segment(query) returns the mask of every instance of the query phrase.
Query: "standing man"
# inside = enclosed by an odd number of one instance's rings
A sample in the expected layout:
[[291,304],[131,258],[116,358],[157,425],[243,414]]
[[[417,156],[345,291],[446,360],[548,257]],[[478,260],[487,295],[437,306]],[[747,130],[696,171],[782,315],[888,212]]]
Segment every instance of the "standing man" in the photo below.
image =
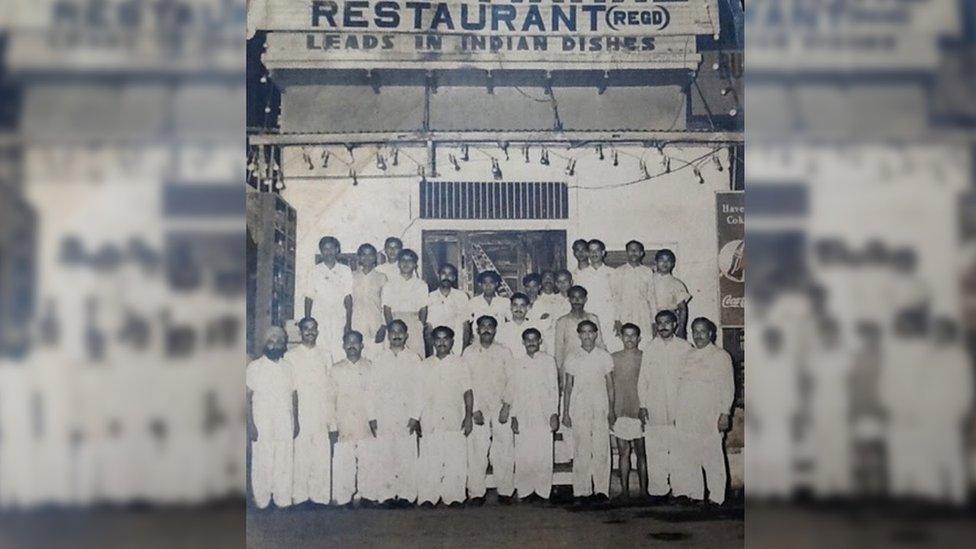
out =
[[341,251],[341,245],[334,236],[323,236],[318,243],[322,262],[310,269],[305,287],[308,293],[305,300],[305,316],[317,319],[321,338],[320,344],[333,355],[341,356],[343,334],[351,328],[353,302],[352,298],[353,284],[352,270],[347,266],[338,262],[338,256]]
[[496,271],[483,271],[475,277],[481,293],[470,298],[465,338],[465,342],[473,342],[474,337],[475,323],[480,316],[492,316],[500,324],[509,318],[510,300],[497,295],[497,291],[502,281],[501,277]]
[[618,333],[621,326],[626,323],[635,324],[640,330],[640,334],[653,335],[652,324],[652,316],[656,308],[654,293],[654,274],[652,269],[642,263],[645,255],[644,245],[635,239],[626,244],[627,262],[615,269],[612,282],[617,316],[614,326]]
[[638,380],[638,393],[640,404],[639,414],[645,428],[645,451],[648,467],[648,493],[652,496],[665,496],[671,491],[670,479],[672,472],[672,452],[675,436],[675,416],[677,404],[677,390],[681,372],[684,367],[691,348],[687,341],[676,337],[677,316],[673,311],[665,310],[657,313],[655,320],[659,336],[651,340],[644,352]]
[[670,249],[661,249],[655,255],[655,263],[656,269],[653,286],[655,294],[654,302],[657,309],[654,314],[665,310],[673,312],[677,319],[675,333],[680,339],[685,339],[688,313],[688,303],[692,297],[683,281],[675,277],[672,273],[676,263],[676,256]]
[[625,323],[620,330],[624,349],[612,354],[613,362],[613,399],[610,404],[616,418],[611,430],[617,444],[622,491],[623,498],[630,499],[630,477],[631,463],[630,459],[631,449],[636,454],[640,491],[641,496],[647,493],[647,467],[644,444],[642,423],[639,418],[639,400],[637,388],[643,353],[638,347],[641,339],[641,328],[635,324]]
[[297,394],[299,423],[302,428],[294,444],[294,472],[293,497],[295,504],[309,500],[321,504],[328,504],[330,500],[330,464],[332,455],[329,433],[334,430],[335,412],[331,407],[335,401],[335,395],[329,371],[333,363],[331,353],[316,344],[318,336],[317,321],[312,318],[304,318],[298,322],[301,338],[301,344],[288,351],[286,356],[293,369],[294,386]]
[[[580,286],[574,286],[568,291],[569,301],[571,308],[570,312],[558,319],[556,323],[555,332],[556,341],[554,347],[556,361],[559,373],[559,378],[563,379],[564,366],[568,356],[580,347],[580,339],[578,335],[578,327],[581,321],[587,320],[599,326],[599,318],[594,314],[587,312],[584,308],[587,301],[587,290]],[[602,337],[598,331],[596,342],[597,346],[606,349]],[[562,391],[562,381],[560,381],[560,388]]]
[[569,271],[574,279],[577,277],[580,272],[589,267],[589,259],[588,242],[584,239],[577,239],[572,244],[572,253],[577,263],[575,267],[571,267]]
[[377,435],[369,454],[375,458],[373,465],[378,488],[377,501],[396,499],[411,503],[417,499],[417,475],[418,463],[417,436],[419,429],[420,378],[422,371],[421,358],[405,347],[409,336],[407,325],[401,320],[393,320],[387,328],[387,338],[389,345],[378,352],[374,358],[375,376],[376,381],[374,399],[376,406]]
[[418,259],[417,254],[408,248],[400,252],[398,260],[399,272],[387,282],[382,291],[382,301],[384,313],[387,324],[395,319],[402,320],[408,327],[408,333],[417,335],[417,340],[408,339],[407,348],[413,350],[421,359],[426,356],[422,335],[423,327],[427,320],[427,310],[428,288],[425,282],[416,277],[415,273]]
[[458,275],[457,268],[453,265],[448,263],[441,266],[438,272],[438,288],[428,294],[427,299],[427,323],[425,327],[425,333],[426,339],[431,340],[429,332],[430,327],[442,326],[448,326],[457,334],[464,334],[470,299],[467,293],[457,288]]
[[353,309],[351,325],[353,329],[363,334],[365,354],[369,356],[374,347],[382,341],[385,329],[385,324],[382,300],[382,290],[387,281],[387,277],[376,268],[377,262],[377,253],[375,247],[367,243],[358,247],[357,254],[359,267],[353,274],[353,284],[352,297]]
[[498,341],[514,353],[520,353],[523,347],[522,340],[522,332],[531,327],[541,330],[547,322],[541,321],[533,314],[531,321],[529,318],[532,307],[530,297],[523,293],[517,291],[510,299],[511,306],[510,313],[510,319],[499,326]]
[[287,345],[287,335],[281,327],[273,326],[265,334],[263,356],[251,362],[246,369],[248,424],[249,440],[251,444],[251,485],[254,501],[258,508],[266,508],[273,499],[276,506],[284,507],[292,505],[293,474],[293,446],[300,429],[297,413],[297,397],[293,383],[293,370],[288,360],[284,358]]
[[565,367],[563,426],[572,429],[573,449],[573,493],[576,498],[594,495],[608,497],[611,465],[609,444],[610,426],[616,421],[609,403],[614,400],[612,375],[613,360],[607,351],[597,347],[598,325],[589,319],[578,323],[577,330],[582,347],[568,356]]
[[370,451],[374,449],[371,445],[377,434],[377,423],[374,404],[375,390],[374,370],[371,362],[362,356],[363,336],[359,332],[351,331],[343,339],[346,358],[333,366],[331,373],[335,387],[335,402],[337,441],[335,445],[333,459],[333,499],[339,506],[353,501],[354,495],[370,500],[377,500],[375,473],[370,467],[373,456]]
[[672,475],[672,485],[675,495],[700,500],[704,499],[706,485],[709,501],[720,505],[724,502],[727,482],[723,437],[730,427],[730,416],[734,395],[734,384],[732,360],[729,353],[715,345],[716,327],[710,320],[700,316],[691,323],[693,347],[690,351],[678,385],[675,419],[676,435]]
[[422,396],[419,415],[421,432],[420,445],[420,471],[418,475],[418,503],[432,505],[440,501],[449,504],[464,502],[467,464],[466,438],[471,434],[473,427],[473,390],[469,372],[458,356],[452,352],[454,344],[454,333],[449,327],[439,326],[432,330],[434,354],[423,361],[421,378]]
[[543,322],[542,331],[542,340],[546,346],[549,354],[554,356],[555,326],[558,319],[570,311],[570,307],[567,296],[563,292],[567,291],[572,285],[572,275],[567,271],[563,270],[564,278],[561,286],[557,285],[556,274],[551,271],[542,272],[541,278],[542,290],[532,306],[538,319]]
[[467,440],[467,485],[469,498],[484,498],[486,491],[487,468],[490,461],[494,475],[498,496],[511,497],[514,490],[514,444],[510,427],[499,423],[499,415],[502,405],[502,396],[508,381],[508,372],[514,355],[508,348],[496,342],[495,337],[498,323],[493,316],[481,316],[476,320],[478,341],[465,349],[462,358],[469,372],[474,398],[473,429]]
[[608,349],[612,351],[618,350],[623,347],[616,336],[614,322],[617,317],[616,308],[611,283],[611,277],[615,270],[605,265],[606,247],[602,240],[594,239],[588,243],[589,267],[580,271],[574,278],[577,284],[587,289],[589,297],[590,310],[600,318],[600,333],[607,335],[604,339]]
[[548,500],[551,491],[553,471],[553,435],[559,428],[558,404],[559,400],[556,363],[553,357],[540,351],[541,334],[536,328],[528,328],[523,334],[524,353],[519,353],[513,362],[498,421],[503,424],[511,415],[511,430],[514,434],[515,476],[515,487],[520,498],[525,499],[533,494]]
[[399,254],[404,248],[403,242],[400,238],[393,236],[385,238],[384,247],[384,253],[386,260],[384,264],[379,264],[376,268],[378,271],[386,276],[388,280],[394,279],[400,272],[398,264]]

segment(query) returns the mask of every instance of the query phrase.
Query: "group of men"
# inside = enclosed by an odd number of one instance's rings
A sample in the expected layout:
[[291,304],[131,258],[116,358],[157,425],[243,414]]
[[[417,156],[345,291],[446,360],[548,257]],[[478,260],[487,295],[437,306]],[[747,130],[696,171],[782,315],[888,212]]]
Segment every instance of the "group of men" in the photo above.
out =
[[[574,242],[576,270],[527,275],[523,281],[523,290],[506,298],[497,294],[501,278],[494,270],[477,273],[478,296],[470,297],[457,287],[457,269],[448,263],[439,267],[437,288],[431,291],[417,275],[417,255],[395,238],[386,239],[384,253],[398,261],[377,266],[377,250],[367,243],[358,248],[356,272],[339,262],[340,242],[329,235],[320,240],[320,260],[306,284],[309,315],[298,321],[302,343],[289,350],[285,330],[275,327],[268,331],[263,355],[247,367],[252,495],[258,507],[306,502],[345,504],[358,500],[453,504],[485,498],[490,476],[500,498],[548,498],[553,482],[553,433],[560,430],[572,443],[574,497],[609,497],[612,433],[620,451],[621,486],[629,497],[631,449],[636,453],[641,494],[685,496],[724,502],[726,475],[722,443],[734,394],[731,358],[714,344],[716,325],[702,317],[692,322],[692,345],[681,336],[690,294],[672,274],[674,254],[664,249],[657,253],[657,274],[643,264],[644,246],[635,240],[627,244],[628,263],[616,269],[605,266],[606,247],[600,240]],[[641,350],[642,335],[649,343]]]

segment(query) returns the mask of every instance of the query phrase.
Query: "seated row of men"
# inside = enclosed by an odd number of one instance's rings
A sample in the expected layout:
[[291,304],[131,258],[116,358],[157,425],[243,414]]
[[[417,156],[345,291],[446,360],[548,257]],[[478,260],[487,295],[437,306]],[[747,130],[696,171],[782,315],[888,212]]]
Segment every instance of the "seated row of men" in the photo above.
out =
[[302,502],[348,504],[356,498],[377,502],[396,500],[426,504],[452,504],[485,497],[489,464],[499,497],[549,497],[553,481],[553,434],[563,424],[572,442],[574,497],[609,496],[611,433],[618,443],[624,495],[629,497],[630,449],[637,453],[641,494],[688,496],[711,501],[723,503],[726,483],[722,430],[727,429],[733,391],[731,358],[714,344],[715,325],[703,317],[692,322],[694,346],[674,335],[677,317],[669,310],[657,314],[658,336],[641,352],[641,328],[629,322],[620,329],[624,349],[611,355],[600,344],[600,325],[585,317],[576,323],[577,344],[568,352],[561,374],[555,358],[543,350],[544,334],[533,326],[521,331],[520,349],[510,348],[495,340],[510,324],[485,314],[476,319],[477,342],[457,355],[454,329],[442,325],[432,329],[434,354],[424,360],[408,349],[409,324],[397,319],[388,323],[388,344],[370,358],[363,357],[363,334],[352,330],[343,337],[345,359],[333,364],[317,344],[317,321],[307,317],[298,322],[303,343],[286,352],[288,335],[280,327],[269,329],[263,356],[247,366],[248,428],[252,451],[250,481],[255,504],[262,509],[272,501],[280,507]]
[[[474,321],[482,315],[495,316],[499,321],[511,319],[508,299],[497,294],[503,280],[497,272],[489,270],[478,273],[475,280],[478,292],[473,298],[458,288],[458,270],[453,264],[443,264],[437,271],[437,288],[431,291],[426,282],[417,275],[418,255],[412,250],[402,248],[402,242],[394,237],[388,238],[384,249],[389,261],[379,266],[377,250],[370,244],[363,244],[357,249],[355,271],[338,261],[342,246],[336,238],[325,235],[319,244],[321,262],[310,270],[305,285],[305,315],[318,319],[324,345],[337,355],[342,355],[340,343],[343,334],[351,330],[362,332],[368,355],[372,347],[383,342],[387,325],[394,319],[403,320],[412,335],[408,347],[423,358],[432,352],[431,328],[442,325],[453,329],[457,339],[456,345],[458,353],[474,341]],[[678,336],[684,338],[687,319],[687,303],[691,298],[684,283],[672,275],[676,259],[674,253],[666,249],[655,253],[655,271],[643,264],[645,253],[643,244],[636,240],[627,243],[627,263],[613,269],[604,263],[607,251],[602,240],[576,240],[572,249],[578,263],[574,269],[527,274],[522,281],[531,313],[525,317],[539,323],[544,336],[552,336],[551,325],[570,311],[569,290],[575,284],[586,289],[600,328],[612,350],[622,349],[620,340],[608,334],[619,335],[620,327],[627,322],[637,324],[646,335],[654,332],[654,316],[661,310],[670,310],[678,316]],[[550,344],[555,338],[543,337]]]

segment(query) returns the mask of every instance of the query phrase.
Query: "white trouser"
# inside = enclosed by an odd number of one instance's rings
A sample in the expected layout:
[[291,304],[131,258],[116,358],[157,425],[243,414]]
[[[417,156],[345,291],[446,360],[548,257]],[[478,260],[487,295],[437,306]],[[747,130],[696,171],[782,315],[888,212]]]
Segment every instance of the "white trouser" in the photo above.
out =
[[417,483],[418,449],[416,436],[404,432],[395,434],[385,433],[378,434],[373,444],[374,450],[372,452],[371,469],[374,473],[375,489],[374,500],[381,501],[396,498],[413,502],[417,497]]
[[644,441],[648,474],[648,494],[654,496],[666,495],[671,489],[670,478],[672,470],[672,451],[676,433],[674,425],[648,425],[645,429]]
[[463,502],[465,498],[466,466],[466,438],[461,431],[436,431],[423,434],[420,440],[420,465],[418,477],[418,503],[436,503],[440,498],[445,503]]
[[609,425],[606,411],[590,407],[584,408],[571,404],[570,416],[573,424],[572,434],[574,451],[573,458],[573,490],[576,497],[598,494],[609,495],[609,487],[611,463],[610,458]]
[[489,453],[495,485],[498,494],[504,496],[511,496],[515,490],[515,460],[514,435],[511,429],[511,421],[502,424],[497,422],[497,417],[491,421],[492,442]]
[[704,487],[707,482],[710,501],[721,505],[725,498],[727,478],[722,439],[722,433],[717,431],[713,433],[698,433],[676,432],[674,436],[674,445],[672,453],[671,485],[676,496],[685,496],[698,500],[704,499]]
[[251,474],[251,485],[255,504],[260,508],[265,508],[273,500],[276,506],[283,507],[292,505],[293,463],[293,455],[294,439],[288,438],[267,440],[262,439],[259,434],[258,440],[252,443]]
[[295,503],[300,503],[310,500],[316,503],[328,504],[330,500],[330,468],[332,456],[329,435],[327,431],[319,433],[312,433],[302,430],[295,440],[294,451],[294,472],[293,499]]
[[467,487],[469,498],[483,497],[486,492],[486,485],[487,469],[489,462],[489,451],[492,445],[490,424],[486,422],[482,425],[474,424],[472,431],[466,439],[467,453]]
[[552,485],[553,467],[553,441],[551,429],[545,428],[539,428],[533,429],[520,426],[520,433],[514,436],[514,455],[515,461],[514,484],[519,496],[523,498],[533,493],[545,498],[549,497]]
[[33,505],[36,500],[36,490],[33,482],[34,476],[34,468],[32,442],[28,436],[11,436],[0,441],[0,508],[25,508]]
[[[332,498],[336,504],[341,505],[349,503],[357,493],[357,483],[361,491],[364,487],[368,493],[368,459],[367,455],[369,448],[361,441],[340,441],[334,446],[332,477]],[[360,497],[365,497],[363,493],[359,493]]]
[[[792,447],[788,429],[775,424],[764,425],[757,428],[750,428],[747,423],[745,436],[750,448],[745,454],[745,490],[748,497],[763,498],[787,498],[793,489]],[[651,469],[650,461],[648,457],[648,468]]]

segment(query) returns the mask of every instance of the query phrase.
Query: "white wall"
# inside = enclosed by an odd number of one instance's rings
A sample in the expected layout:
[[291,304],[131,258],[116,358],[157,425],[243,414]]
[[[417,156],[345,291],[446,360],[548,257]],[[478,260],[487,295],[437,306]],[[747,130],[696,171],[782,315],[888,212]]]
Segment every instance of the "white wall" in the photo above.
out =
[[[492,181],[490,156],[499,159],[505,181],[561,181],[570,184],[570,217],[565,220],[419,220],[418,162],[423,163],[427,153],[424,148],[400,149],[398,167],[390,165],[390,147],[381,150],[389,167],[384,173],[375,166],[376,148],[357,148],[352,155],[343,147],[332,148],[328,169],[321,169],[323,148],[286,147],[282,154],[286,188],[281,195],[298,211],[296,307],[305,295],[304,277],[313,264],[319,238],[330,233],[341,241],[346,252],[367,241],[380,248],[388,235],[402,236],[406,246],[419,250],[422,230],[448,229],[465,230],[497,230],[566,229],[568,243],[578,238],[601,238],[610,249],[622,249],[631,238],[641,240],[649,248],[668,246],[679,256],[675,275],[684,280],[693,296],[690,306],[692,316],[704,315],[718,321],[718,279],[715,192],[727,190],[729,180],[727,154],[723,149],[718,152],[724,171],[720,172],[708,156],[714,148],[707,146],[688,147],[668,146],[664,152],[671,157],[672,173],[628,186],[619,186],[643,177],[638,161],[643,156],[651,176],[663,172],[660,154],[653,148],[619,147],[619,166],[613,166],[611,148],[604,147],[605,160],[599,160],[594,147],[549,149],[550,166],[539,164],[540,147],[530,148],[530,163],[525,163],[520,146],[509,146],[510,161],[496,144],[470,148],[470,161],[460,163],[461,171],[456,171],[448,160],[449,153],[461,157],[458,147],[440,147],[437,152],[437,165],[440,181]],[[691,167],[679,168],[698,158],[705,184],[700,184]],[[569,157],[577,159],[574,177],[565,175]],[[357,170],[358,185],[353,187],[349,169]],[[310,170],[302,152],[307,153],[314,167]],[[568,265],[574,263],[567,249]]]

